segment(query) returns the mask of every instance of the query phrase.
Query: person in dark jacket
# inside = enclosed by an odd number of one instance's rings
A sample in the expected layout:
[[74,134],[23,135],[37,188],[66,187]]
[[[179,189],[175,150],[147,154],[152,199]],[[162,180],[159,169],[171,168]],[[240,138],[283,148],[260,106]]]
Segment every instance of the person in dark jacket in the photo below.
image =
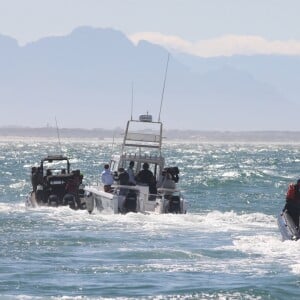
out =
[[[118,173],[117,176],[114,177],[115,180],[118,181],[119,185],[123,185],[128,186],[129,184],[129,175],[125,169],[121,167],[118,169]],[[128,189],[124,188],[120,188],[120,195],[126,195],[128,191]]]
[[154,176],[151,170],[149,170],[149,165],[148,163],[144,163],[143,165],[143,169],[137,174],[136,179],[137,182],[142,184],[149,185],[153,184],[154,180]]
[[[140,184],[148,185],[149,187],[149,193],[151,194],[155,194],[157,193],[156,182],[155,178],[151,170],[149,170],[149,165],[146,161],[143,165],[143,169],[140,171],[136,177],[136,182]],[[155,198],[151,196],[150,197],[149,199],[153,200]]]
[[120,185],[129,185],[129,175],[125,169],[121,167],[121,168],[118,169],[118,173],[117,180],[118,181]]

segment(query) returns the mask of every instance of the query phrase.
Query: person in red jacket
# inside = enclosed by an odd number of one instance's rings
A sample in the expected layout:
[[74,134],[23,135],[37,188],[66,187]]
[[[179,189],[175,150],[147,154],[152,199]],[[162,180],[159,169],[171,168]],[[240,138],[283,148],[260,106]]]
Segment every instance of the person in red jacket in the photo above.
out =
[[286,195],[286,204],[285,208],[286,208],[289,214],[292,218],[297,228],[299,228],[300,207],[300,179],[299,179],[296,184],[290,184]]

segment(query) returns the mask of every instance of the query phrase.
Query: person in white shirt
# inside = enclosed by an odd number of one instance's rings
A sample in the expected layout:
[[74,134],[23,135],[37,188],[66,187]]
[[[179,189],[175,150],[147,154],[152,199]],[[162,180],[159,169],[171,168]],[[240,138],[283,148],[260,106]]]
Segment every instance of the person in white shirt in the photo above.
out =
[[112,185],[114,181],[113,176],[109,168],[109,165],[105,163],[103,172],[101,174],[101,180],[104,186],[104,191],[107,192],[111,192],[111,185]]

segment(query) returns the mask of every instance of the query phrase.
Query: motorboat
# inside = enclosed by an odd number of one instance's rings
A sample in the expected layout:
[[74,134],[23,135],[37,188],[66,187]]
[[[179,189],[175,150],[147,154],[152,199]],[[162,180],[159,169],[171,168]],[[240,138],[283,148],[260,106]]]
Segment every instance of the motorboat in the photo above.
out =
[[68,157],[61,155],[49,155],[42,159],[38,167],[35,166],[31,168],[31,176],[32,190],[28,195],[26,201],[26,207],[49,206],[55,207],[62,206],[68,206],[73,209],[86,209],[84,194],[83,176],[80,172],[80,170],[71,170],[71,165]]
[[[104,186],[100,183],[95,185],[85,186],[85,200],[88,212],[91,213],[95,211],[108,212],[116,214],[121,213],[135,212],[146,213],[157,213],[161,214],[170,213],[184,214],[187,210],[187,202],[182,193],[176,186],[179,179],[179,171],[178,167],[165,167],[165,159],[162,155],[163,125],[160,121],[153,121],[152,116],[148,114],[140,115],[138,120],[130,119],[127,123],[121,148],[120,154],[112,155],[110,162],[110,172],[116,176],[120,168],[127,171],[131,163],[133,167],[132,172],[134,173],[136,181],[134,184],[121,184],[116,179],[108,192],[104,190]],[[146,165],[152,173],[154,179],[152,184],[148,183],[140,182],[138,176]],[[167,172],[173,182],[172,188],[163,184],[162,175]],[[158,185],[160,181],[162,184]]]
[[283,210],[278,216],[277,220],[278,226],[282,236],[282,240],[292,240],[297,241],[299,238],[300,240],[300,233],[299,229],[295,224],[291,216],[286,208],[283,209]]

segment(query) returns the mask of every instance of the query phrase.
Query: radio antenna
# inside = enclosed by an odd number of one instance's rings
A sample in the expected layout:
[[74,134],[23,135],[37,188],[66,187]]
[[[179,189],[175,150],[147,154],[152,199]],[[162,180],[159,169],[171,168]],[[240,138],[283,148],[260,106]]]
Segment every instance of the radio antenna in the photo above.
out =
[[56,117],[55,118],[56,126],[58,139],[60,150],[61,155],[62,153],[62,149],[61,145],[60,138],[59,130]]
[[166,67],[164,79],[163,88],[161,98],[160,109],[159,113],[158,122],[160,122],[160,119],[162,107],[164,94],[165,87],[167,75],[168,67],[169,59],[170,55],[168,51],[168,54]]
[[132,91],[131,105],[131,120],[133,120],[133,101],[134,95],[133,97],[134,91],[134,85],[132,81],[131,91],[132,89],[131,93]]

